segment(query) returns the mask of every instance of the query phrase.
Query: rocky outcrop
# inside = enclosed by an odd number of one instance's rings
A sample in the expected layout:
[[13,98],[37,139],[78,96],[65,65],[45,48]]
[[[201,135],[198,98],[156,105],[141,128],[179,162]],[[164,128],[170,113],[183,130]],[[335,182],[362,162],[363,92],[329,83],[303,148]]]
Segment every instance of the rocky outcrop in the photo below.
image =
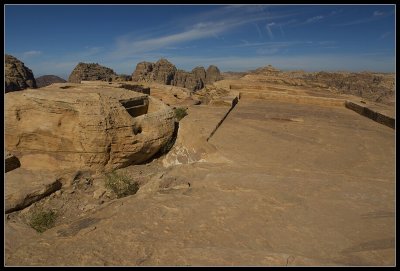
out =
[[132,75],[132,80],[139,82],[157,82],[162,84],[171,85],[187,88],[192,91],[196,91],[203,88],[207,82],[209,84],[222,79],[219,69],[215,66],[211,66],[206,70],[202,67],[196,67],[190,72],[178,69],[166,59],[161,59],[155,63],[147,62],[142,62],[138,63],[135,70]]
[[64,79],[54,75],[44,75],[35,79],[38,88],[44,87],[50,85],[54,83],[65,83],[66,81]]
[[36,82],[32,72],[29,68],[25,66],[23,62],[12,56],[5,53],[5,66],[4,64],[5,72],[5,92],[8,92],[22,90],[28,88],[36,88]]
[[218,68],[219,67],[213,66],[215,65],[210,65],[207,70],[206,73],[206,83],[209,84],[213,83],[214,82],[222,79],[221,74]]
[[68,169],[87,169],[107,171],[146,161],[159,151],[162,146],[169,140],[174,131],[174,114],[172,110],[160,101],[147,95],[118,87],[107,87],[107,84],[99,82],[98,86],[91,84],[56,84],[43,88],[39,91],[30,90],[7,93],[5,97],[5,144],[7,149],[18,156],[24,168],[57,170]]
[[202,79],[198,77],[192,72],[187,72],[182,70],[178,70],[175,74],[173,84],[174,86],[183,87],[188,89],[192,91],[195,91],[200,89],[203,88],[204,84]]
[[149,82],[154,81],[153,75],[154,63],[148,62],[142,62],[138,63],[134,72],[132,75],[132,80],[134,81],[138,81]]
[[154,66],[153,72],[154,76],[154,81],[163,84],[170,85],[174,77],[176,71],[176,67],[166,59],[161,59],[155,63]]
[[75,83],[79,83],[83,80],[88,81],[94,81],[98,80],[103,81],[111,81],[118,76],[112,69],[102,66],[96,63],[84,63],[80,62],[74,69],[71,73],[68,79],[68,82]]
[[203,83],[204,85],[206,81],[206,71],[203,66],[202,68],[201,66],[199,67],[197,67],[192,70],[192,73],[196,79],[200,79]]

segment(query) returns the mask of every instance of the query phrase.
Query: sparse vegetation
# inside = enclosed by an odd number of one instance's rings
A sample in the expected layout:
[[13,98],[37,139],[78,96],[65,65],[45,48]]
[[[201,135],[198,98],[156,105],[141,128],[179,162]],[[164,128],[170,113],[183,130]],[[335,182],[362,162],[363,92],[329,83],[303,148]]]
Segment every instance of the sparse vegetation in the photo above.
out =
[[136,182],[132,181],[129,177],[122,173],[118,173],[114,171],[113,172],[106,174],[105,186],[110,189],[116,194],[118,198],[121,198],[126,196],[135,194],[138,190],[140,185]]
[[187,110],[186,108],[180,107],[179,108],[175,108],[174,110],[175,112],[175,116],[177,120],[178,121],[179,121],[187,115],[188,115]]
[[57,216],[56,212],[52,210],[45,211],[41,210],[36,210],[38,211],[33,212],[31,216],[29,225],[33,228],[38,232],[41,233],[54,226]]

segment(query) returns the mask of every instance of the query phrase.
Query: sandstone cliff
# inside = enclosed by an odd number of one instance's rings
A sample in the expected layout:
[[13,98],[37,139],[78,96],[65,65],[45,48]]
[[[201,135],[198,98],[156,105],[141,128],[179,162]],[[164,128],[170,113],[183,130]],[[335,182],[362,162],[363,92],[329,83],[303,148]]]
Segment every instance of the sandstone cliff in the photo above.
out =
[[192,91],[196,91],[203,88],[206,83],[209,84],[222,79],[221,73],[216,66],[212,65],[206,70],[202,67],[196,67],[190,72],[178,69],[166,59],[161,59],[155,63],[147,62],[142,62],[138,63],[135,70],[132,74],[132,80],[139,82],[157,82],[162,84],[171,85],[187,88]]

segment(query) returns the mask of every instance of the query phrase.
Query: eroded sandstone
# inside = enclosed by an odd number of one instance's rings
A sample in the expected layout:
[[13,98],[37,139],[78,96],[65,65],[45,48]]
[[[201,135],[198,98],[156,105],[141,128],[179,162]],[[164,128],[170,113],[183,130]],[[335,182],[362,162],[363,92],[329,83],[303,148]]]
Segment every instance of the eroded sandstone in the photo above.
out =
[[170,138],[174,130],[174,114],[172,110],[161,102],[147,95],[129,90],[104,85],[78,84],[57,84],[38,90],[28,90],[20,92],[9,93],[5,94],[5,140],[7,149],[17,154],[23,167],[33,169],[57,169],[74,168],[100,170],[111,170],[132,164],[144,162],[155,154]]

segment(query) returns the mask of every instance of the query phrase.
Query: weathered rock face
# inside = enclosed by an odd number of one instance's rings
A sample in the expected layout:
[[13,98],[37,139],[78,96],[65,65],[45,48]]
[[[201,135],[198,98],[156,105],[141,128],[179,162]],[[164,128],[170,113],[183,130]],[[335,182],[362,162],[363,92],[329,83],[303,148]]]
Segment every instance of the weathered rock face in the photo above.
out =
[[152,74],[154,67],[154,63],[148,62],[141,62],[139,63],[138,63],[134,72],[132,75],[132,80],[135,81],[142,81],[149,82],[154,80],[153,77],[153,72]]
[[205,85],[206,79],[206,69],[205,71],[204,67],[197,67],[192,70],[192,74],[194,74],[194,77],[197,79],[201,79],[201,80]]
[[154,76],[154,81],[160,83],[168,85],[170,85],[174,78],[175,73],[176,71],[176,67],[166,59],[161,59],[155,63],[154,66],[154,72],[153,70]]
[[97,80],[106,81],[112,81],[113,79],[114,78],[118,76],[112,69],[102,66],[96,63],[84,63],[80,62],[74,69],[70,75],[68,79],[68,82],[76,83],[80,83],[82,80],[93,81]]
[[54,83],[64,83],[67,81],[57,76],[53,75],[44,75],[35,79],[38,88],[44,87],[50,85]]
[[5,92],[8,92],[22,90],[28,88],[36,88],[36,83],[35,79],[31,70],[25,66],[23,62],[12,56],[5,53]]
[[146,161],[154,155],[170,138],[174,131],[174,114],[172,110],[161,102],[144,94],[116,87],[108,87],[104,84],[95,85],[87,84],[56,84],[37,90],[29,90],[5,94],[5,136],[6,148],[20,158],[21,167],[29,169],[76,169],[111,170]]
[[143,62],[138,63],[135,70],[132,75],[132,80],[139,82],[157,82],[162,84],[171,85],[187,88],[193,91],[201,89],[205,86],[206,82],[212,83],[218,80],[222,79],[220,72],[216,66],[210,66],[207,71],[207,73],[203,67],[196,67],[190,73],[183,70],[177,70],[175,66],[165,59],[160,59],[157,63]]
[[216,81],[221,80],[221,74],[218,68],[219,67],[213,66],[215,65],[210,65],[207,70],[206,73],[206,83],[209,84],[210,84]]

